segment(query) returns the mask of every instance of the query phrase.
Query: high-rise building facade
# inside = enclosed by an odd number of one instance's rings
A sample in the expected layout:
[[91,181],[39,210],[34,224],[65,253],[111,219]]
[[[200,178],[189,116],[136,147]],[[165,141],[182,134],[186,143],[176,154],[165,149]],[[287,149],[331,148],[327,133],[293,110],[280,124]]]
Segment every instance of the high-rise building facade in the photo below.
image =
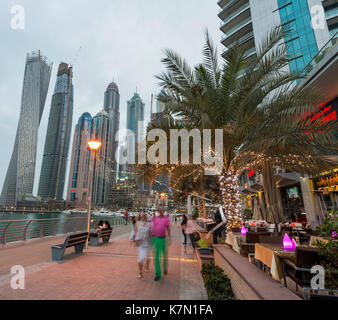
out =
[[88,143],[91,138],[92,130],[92,118],[90,114],[86,112],[81,115],[75,128],[72,151],[70,171],[68,184],[67,201],[76,202],[78,206],[83,206],[87,203],[88,199],[88,193],[90,189],[90,175],[89,171],[90,165],[90,152],[88,149]]
[[[331,31],[336,27],[332,21],[332,17],[337,8],[335,4],[325,6],[325,4],[338,1],[305,0],[219,0],[218,4],[221,8],[218,16],[222,20],[220,29],[223,33],[221,42],[225,47],[222,53],[222,57],[226,57],[232,47],[236,45],[240,46],[245,52],[247,59],[255,55],[261,43],[261,41],[274,27],[282,25],[286,27],[291,31],[286,36],[284,40],[289,60],[289,67],[291,72],[301,72],[316,54],[330,39],[329,26]],[[318,13],[318,7],[323,12],[323,4],[327,9],[325,23],[321,26],[313,27],[311,19],[311,15]]]
[[[144,120],[145,106],[139,94],[135,92],[133,96],[127,103],[127,129],[132,132],[133,132],[133,136],[127,136],[126,143],[126,147],[128,155],[134,153],[135,157],[135,161],[137,161],[137,144],[143,140],[144,136],[144,128],[143,124]],[[135,165],[130,163],[125,166],[124,172],[128,172],[124,174],[130,179],[136,180],[133,174],[134,169]]]
[[15,206],[17,202],[24,199],[25,195],[32,194],[34,181],[38,135],[38,130],[43,112],[49,85],[52,67],[52,64],[48,62],[46,58],[41,55],[40,51],[27,54],[25,69],[21,102],[20,116],[16,134],[15,144],[6,176],[1,195],[0,204],[6,206]]
[[139,94],[138,93],[134,93],[133,97],[127,102],[127,129],[133,131],[135,134],[135,141],[136,143],[142,140],[144,132],[142,131],[143,129],[143,125],[140,129],[139,126],[139,121],[144,121],[145,104],[143,102]]
[[112,188],[112,178],[111,161],[110,157],[112,153],[112,149],[111,132],[112,121],[108,113],[104,110],[99,113],[93,118],[93,131],[92,138],[93,138],[101,142],[102,144],[98,151],[96,153],[95,164],[95,168],[94,185],[92,199],[93,203],[99,206],[107,206],[109,202],[109,196],[111,192]]
[[49,199],[62,200],[64,190],[68,155],[71,135],[73,111],[73,99],[72,68],[65,63],[60,63],[54,92],[52,98],[47,131],[41,171],[38,191],[38,195],[45,199]]
[[336,0],[323,0],[322,3],[324,8],[325,14],[325,16],[327,23],[329,31],[331,37],[335,35],[338,31],[338,1]]
[[111,134],[111,155],[110,155],[112,174],[112,184],[115,184],[117,179],[117,162],[115,157],[118,146],[118,139],[117,135],[119,130],[120,116],[120,96],[118,87],[116,83],[112,81],[108,86],[105,92],[104,97],[104,109],[109,115],[111,119],[110,136]]

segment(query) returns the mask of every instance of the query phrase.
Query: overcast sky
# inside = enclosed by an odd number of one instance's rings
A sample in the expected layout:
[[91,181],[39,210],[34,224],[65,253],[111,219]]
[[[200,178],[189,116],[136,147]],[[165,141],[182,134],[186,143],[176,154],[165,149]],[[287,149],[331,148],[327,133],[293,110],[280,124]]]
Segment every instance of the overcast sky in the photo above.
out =
[[[0,78],[0,106],[1,110],[0,125],[1,130],[0,145],[1,154],[0,161],[0,192],[1,192],[13,147],[20,110],[20,103],[26,54],[39,48],[46,57],[53,62],[52,74],[43,116],[39,131],[38,149],[34,190],[36,195],[39,179],[52,93],[54,89],[57,68],[60,62],[72,63],[80,46],[83,46],[73,69],[74,98],[73,131],[79,117],[84,112],[90,112],[93,116],[103,108],[103,98],[107,85],[114,79],[119,87],[121,98],[120,104],[121,118],[120,127],[125,127],[126,117],[126,101],[131,98],[136,88],[146,105],[146,120],[149,120],[151,94],[157,94],[159,90],[158,83],[154,76],[164,70],[161,60],[164,48],[171,48],[178,52],[192,64],[200,63],[202,47],[204,43],[204,29],[207,27],[216,45],[221,49],[217,0],[63,0],[0,0],[0,37],[1,41]],[[15,5],[22,5],[25,10],[25,26],[23,30],[12,30],[11,25],[11,8]],[[66,180],[68,182],[68,169]]]

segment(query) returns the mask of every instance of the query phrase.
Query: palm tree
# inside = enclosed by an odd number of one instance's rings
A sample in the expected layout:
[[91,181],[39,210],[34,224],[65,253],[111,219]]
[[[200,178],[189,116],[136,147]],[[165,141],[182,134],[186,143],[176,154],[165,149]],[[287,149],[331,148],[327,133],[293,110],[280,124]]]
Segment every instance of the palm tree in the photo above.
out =
[[[165,52],[166,57],[162,60],[167,70],[158,76],[162,90],[158,97],[166,106],[166,112],[178,117],[190,128],[207,129],[223,129],[223,171],[218,177],[229,227],[239,226],[241,221],[240,210],[241,204],[237,177],[248,165],[262,168],[264,178],[267,209],[275,223],[282,219],[282,213],[276,207],[276,192],[272,182],[272,166],[279,164],[308,172],[331,165],[323,156],[327,151],[338,150],[333,134],[335,128],[324,125],[328,131],[318,135],[323,125],[320,121],[308,122],[308,116],[315,112],[321,98],[318,92],[296,85],[296,81],[301,78],[300,74],[293,74],[288,71],[288,60],[284,45],[280,45],[285,33],[280,26],[270,32],[262,42],[254,59],[249,64],[243,52],[236,46],[231,50],[223,64],[219,65],[217,52],[207,32],[203,55],[203,62],[192,69],[178,54],[168,49]],[[191,170],[199,171],[207,165],[203,164],[198,168],[190,167]],[[160,169],[164,171],[164,166],[156,165]]]

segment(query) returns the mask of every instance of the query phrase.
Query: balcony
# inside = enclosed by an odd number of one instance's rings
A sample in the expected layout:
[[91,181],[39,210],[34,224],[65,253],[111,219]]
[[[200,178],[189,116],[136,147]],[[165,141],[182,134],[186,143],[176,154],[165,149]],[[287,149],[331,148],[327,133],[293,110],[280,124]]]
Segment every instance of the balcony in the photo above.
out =
[[325,12],[325,17],[328,19],[335,18],[333,17],[338,16],[338,7],[336,8],[334,8]]
[[241,6],[246,3],[249,3],[249,0],[232,0],[228,2],[224,7],[220,8],[218,15],[218,17],[222,20],[224,20],[228,14],[237,9]]
[[[219,0],[217,4],[219,5],[217,6],[220,6],[222,8],[226,5],[228,0]],[[238,0],[234,0],[232,1],[236,1]]]
[[[228,46],[232,43],[249,32],[252,31],[252,22],[251,15],[236,25],[226,32],[225,31],[220,41],[224,44],[222,45]],[[238,35],[235,38],[234,35]]]
[[228,28],[232,26],[230,25],[235,25],[239,23],[243,17],[242,14],[243,14],[247,11],[248,11],[246,15],[247,16],[248,16],[250,7],[250,4],[248,3],[243,3],[245,4],[241,6],[234,11],[229,15],[221,22],[221,27],[219,28],[223,31],[226,31],[227,26]]
[[222,55],[226,55],[229,50],[230,52],[230,49],[237,45],[239,46],[243,45],[247,42],[252,39],[254,39],[254,36],[253,31],[252,31],[239,38],[237,42],[234,42],[229,45],[223,50]]

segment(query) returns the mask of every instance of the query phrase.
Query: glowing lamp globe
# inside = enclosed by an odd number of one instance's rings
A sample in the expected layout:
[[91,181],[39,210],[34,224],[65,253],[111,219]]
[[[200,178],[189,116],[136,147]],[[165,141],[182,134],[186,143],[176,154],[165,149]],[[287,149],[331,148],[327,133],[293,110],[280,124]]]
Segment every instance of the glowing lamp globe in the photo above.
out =
[[95,151],[99,149],[102,143],[96,140],[92,140],[88,142],[88,147],[89,145],[90,150]]
[[291,227],[295,227],[295,223],[293,221],[290,225]]
[[284,238],[283,239],[283,247],[285,251],[294,251],[296,250],[296,246],[295,242],[291,240],[291,238],[287,235],[289,234],[285,234]]
[[255,226],[255,222],[251,222],[251,226]]
[[247,234],[247,230],[244,225],[241,227],[241,235],[246,235]]

